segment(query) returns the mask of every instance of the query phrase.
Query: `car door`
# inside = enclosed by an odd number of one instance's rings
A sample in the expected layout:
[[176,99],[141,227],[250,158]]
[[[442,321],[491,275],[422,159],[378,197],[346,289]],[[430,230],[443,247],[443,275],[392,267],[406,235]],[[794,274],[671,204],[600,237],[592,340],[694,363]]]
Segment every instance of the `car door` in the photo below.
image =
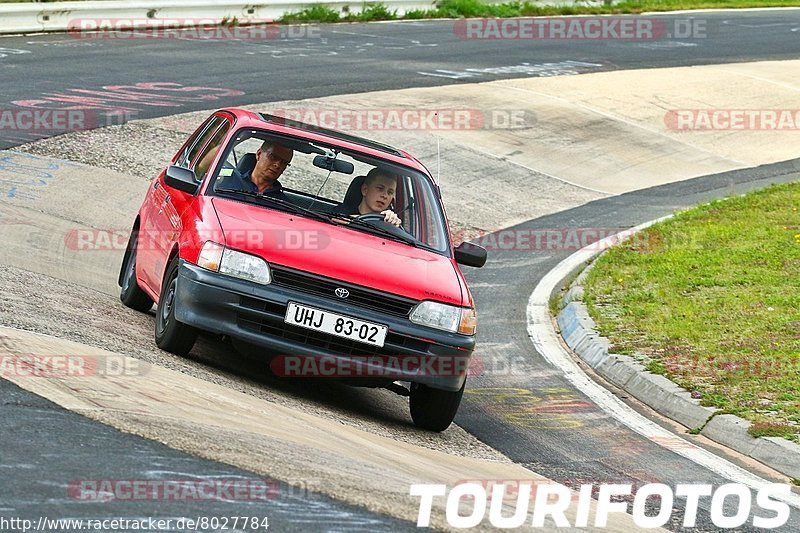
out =
[[[194,199],[193,195],[168,186],[163,182],[163,175],[159,181],[161,185],[156,189],[154,196],[160,204],[153,218],[154,228],[159,236],[157,244],[157,258],[154,264],[154,272],[158,273],[158,277],[154,282],[155,293],[160,293],[161,283],[171,254],[179,239],[180,233],[183,229],[182,216]],[[176,164],[197,172],[196,180],[199,185],[207,172],[230,128],[231,122],[226,114],[217,114],[209,124],[207,129],[200,135],[195,143]]]
[[[158,296],[165,259],[164,255],[166,246],[163,242],[162,230],[169,225],[165,223],[164,207],[169,200],[164,180],[164,171],[152,181],[144,202],[141,212],[139,234],[139,244],[137,252],[137,271],[142,282],[154,293]],[[208,139],[220,122],[220,117],[212,115],[192,134],[180,150],[173,158],[171,164],[186,167],[191,160],[189,155],[196,153],[203,141]]]

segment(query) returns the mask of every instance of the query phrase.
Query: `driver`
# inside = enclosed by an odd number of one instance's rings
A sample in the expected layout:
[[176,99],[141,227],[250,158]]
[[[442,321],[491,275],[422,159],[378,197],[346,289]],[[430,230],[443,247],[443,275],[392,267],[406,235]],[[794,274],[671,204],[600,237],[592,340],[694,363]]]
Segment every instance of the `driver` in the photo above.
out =
[[289,148],[270,141],[265,141],[256,152],[256,163],[251,171],[243,173],[236,171],[222,179],[218,184],[217,188],[233,189],[253,192],[283,200],[288,200],[282,190],[282,186],[278,179],[290,163],[294,152]]
[[357,206],[341,204],[335,208],[335,213],[350,216],[356,216],[374,213],[384,214],[384,221],[399,227],[403,221],[389,208],[394,200],[398,178],[394,175],[374,167],[366,176],[361,188],[362,200]]

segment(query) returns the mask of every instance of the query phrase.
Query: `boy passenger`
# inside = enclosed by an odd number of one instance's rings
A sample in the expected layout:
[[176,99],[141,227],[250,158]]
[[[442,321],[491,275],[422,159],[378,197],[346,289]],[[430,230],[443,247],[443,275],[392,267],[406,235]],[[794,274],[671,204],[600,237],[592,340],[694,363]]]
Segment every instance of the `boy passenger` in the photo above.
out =
[[374,167],[367,175],[361,187],[361,193],[362,197],[360,203],[353,205],[341,204],[335,208],[334,212],[341,215],[354,216],[376,213],[384,215],[384,221],[398,227],[403,222],[390,208],[395,196],[398,178],[397,176]]

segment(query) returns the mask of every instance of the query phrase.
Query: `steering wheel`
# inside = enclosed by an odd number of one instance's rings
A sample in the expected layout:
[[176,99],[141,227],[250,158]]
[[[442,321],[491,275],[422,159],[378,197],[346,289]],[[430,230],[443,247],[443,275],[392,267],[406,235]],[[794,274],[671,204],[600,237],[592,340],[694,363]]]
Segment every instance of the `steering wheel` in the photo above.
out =
[[403,237],[406,237],[412,235],[401,226],[397,226],[385,221],[384,215],[380,213],[368,213],[357,216],[357,219],[372,224],[385,230],[393,234]]
[[378,213],[369,213],[363,214],[358,216],[357,219],[366,222],[381,222],[385,221],[385,215]]

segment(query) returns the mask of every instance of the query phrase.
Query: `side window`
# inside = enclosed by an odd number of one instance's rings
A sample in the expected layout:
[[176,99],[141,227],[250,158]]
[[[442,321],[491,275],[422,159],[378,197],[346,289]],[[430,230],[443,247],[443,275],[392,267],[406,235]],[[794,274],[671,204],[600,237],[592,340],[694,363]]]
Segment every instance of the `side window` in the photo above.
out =
[[201,181],[205,178],[209,171],[212,163],[220,148],[222,143],[226,136],[230,126],[225,119],[222,124],[218,127],[197,157],[193,161],[196,178]]
[[189,163],[194,160],[199,150],[204,146],[206,142],[224,119],[220,117],[212,117],[202,126],[198,129],[190,140],[186,145],[183,152],[176,161],[175,165],[180,166],[185,168],[189,168]]
[[411,234],[417,236],[418,232],[418,218],[417,209],[415,209],[416,202],[413,183],[411,178],[407,176],[402,176],[402,183],[398,183],[398,198],[396,200],[396,208],[406,210],[400,216],[403,221],[402,227]]
[[435,249],[440,250],[445,250],[448,245],[447,235],[444,229],[444,223],[441,212],[438,208],[437,199],[437,195],[431,184],[426,180],[417,180],[417,184],[421,189],[417,195],[415,201],[419,218],[419,225],[420,233],[417,237]]

